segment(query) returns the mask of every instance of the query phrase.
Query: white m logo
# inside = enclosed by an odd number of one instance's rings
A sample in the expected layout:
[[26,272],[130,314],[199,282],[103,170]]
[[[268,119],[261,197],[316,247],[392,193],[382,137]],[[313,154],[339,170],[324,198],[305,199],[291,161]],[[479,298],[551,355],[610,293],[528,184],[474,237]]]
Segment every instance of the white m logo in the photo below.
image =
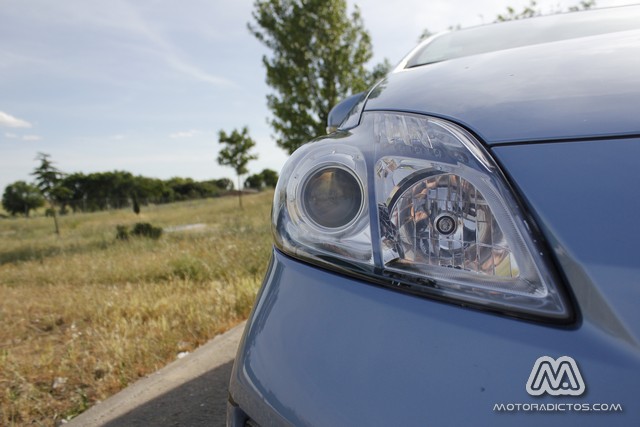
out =
[[547,393],[554,396],[565,395],[578,396],[584,393],[586,387],[576,363],[574,359],[568,356],[564,356],[554,359],[548,356],[542,356],[536,360],[526,385],[526,390],[530,395],[535,396],[541,395]]

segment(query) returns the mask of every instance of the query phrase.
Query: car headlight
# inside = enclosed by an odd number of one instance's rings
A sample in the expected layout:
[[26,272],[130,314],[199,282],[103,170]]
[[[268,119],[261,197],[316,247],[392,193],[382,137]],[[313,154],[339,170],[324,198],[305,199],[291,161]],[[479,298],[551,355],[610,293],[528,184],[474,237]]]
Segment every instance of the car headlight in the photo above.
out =
[[277,247],[293,256],[350,274],[354,274],[382,285],[523,317],[561,321],[571,319],[570,308],[555,279],[531,227],[498,167],[479,142],[463,128],[445,120],[421,115],[390,112],[367,112],[362,115],[360,125],[348,131],[342,131],[307,144],[293,154],[283,169],[276,191],[273,214],[274,233]]

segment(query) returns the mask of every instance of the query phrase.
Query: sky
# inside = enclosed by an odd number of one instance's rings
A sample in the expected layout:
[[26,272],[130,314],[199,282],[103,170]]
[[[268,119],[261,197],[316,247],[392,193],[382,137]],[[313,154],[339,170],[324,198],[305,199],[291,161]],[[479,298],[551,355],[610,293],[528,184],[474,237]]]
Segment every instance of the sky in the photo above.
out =
[[[217,165],[218,131],[249,126],[259,159],[249,164],[250,174],[266,168],[280,170],[288,155],[275,144],[267,120],[270,114],[266,104],[267,87],[261,57],[269,53],[248,31],[246,25],[251,19],[253,0],[188,0],[182,1],[150,0],[62,0],[0,0],[0,192],[10,183],[19,180],[32,181],[30,173],[37,165],[35,158],[38,152],[49,153],[58,168],[67,173],[124,170],[137,174],[164,179],[176,176],[204,180],[235,176],[233,169]],[[496,1],[492,0],[348,0],[350,10],[357,4],[372,38],[374,56],[371,67],[386,58],[395,65],[413,47],[424,28],[436,33],[458,24],[464,27],[492,22],[509,5],[520,11],[529,0]],[[578,1],[538,0],[538,6],[544,11],[567,8]],[[628,4],[623,0],[597,0],[598,7]]]

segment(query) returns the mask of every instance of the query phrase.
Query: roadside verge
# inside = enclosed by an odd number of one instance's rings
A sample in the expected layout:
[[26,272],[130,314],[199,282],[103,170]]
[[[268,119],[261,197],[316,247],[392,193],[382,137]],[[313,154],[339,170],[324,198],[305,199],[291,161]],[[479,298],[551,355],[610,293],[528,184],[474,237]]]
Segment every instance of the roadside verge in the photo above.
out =
[[[211,426],[212,417],[224,419],[228,381],[228,374],[244,329],[245,321],[225,333],[218,336],[184,357],[173,362],[152,374],[138,381],[116,394],[92,407],[65,425],[72,426],[84,426],[89,427],[111,425],[133,425],[140,421],[133,418],[148,419],[151,414],[165,421],[184,421],[180,416],[193,417],[194,398],[198,407],[202,407],[203,413],[214,412],[216,413],[201,417],[208,420]],[[217,371],[222,373],[213,377],[200,387],[206,389],[202,394],[190,387],[186,393],[185,384],[197,384],[197,379]],[[170,400],[162,397],[171,396]],[[207,411],[206,405],[212,406]],[[208,384],[215,380],[215,384]],[[210,389],[216,393],[209,393]]]

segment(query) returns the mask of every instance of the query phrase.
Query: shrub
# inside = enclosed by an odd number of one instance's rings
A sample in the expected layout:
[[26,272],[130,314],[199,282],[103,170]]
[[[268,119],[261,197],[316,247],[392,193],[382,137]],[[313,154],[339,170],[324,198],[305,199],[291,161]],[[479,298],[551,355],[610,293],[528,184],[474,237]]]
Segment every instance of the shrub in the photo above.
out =
[[117,225],[116,228],[116,239],[121,240],[128,240],[130,234],[127,226],[123,225]]
[[206,263],[203,261],[195,257],[186,255],[170,262],[171,272],[172,276],[185,280],[191,280],[197,282],[203,282],[211,279],[211,272]]
[[146,237],[154,239],[158,239],[162,234],[162,228],[153,226],[149,223],[136,223],[133,228],[131,234],[135,236]]
[[145,237],[154,239],[158,239],[161,237],[163,230],[159,227],[155,227],[149,223],[136,223],[131,231],[126,225],[116,225],[116,239],[121,240],[128,240],[130,236]]

